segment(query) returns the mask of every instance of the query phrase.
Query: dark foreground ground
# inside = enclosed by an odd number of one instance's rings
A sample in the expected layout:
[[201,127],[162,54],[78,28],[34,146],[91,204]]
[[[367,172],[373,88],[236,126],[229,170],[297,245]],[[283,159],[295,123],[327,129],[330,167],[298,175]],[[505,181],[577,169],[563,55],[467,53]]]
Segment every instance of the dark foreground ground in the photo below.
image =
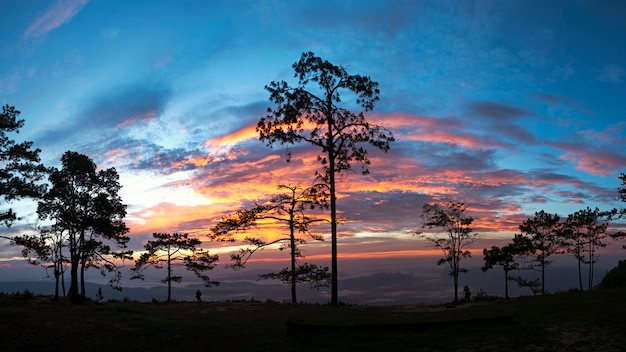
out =
[[21,295],[0,295],[0,350],[6,351],[231,351],[626,351],[626,290],[605,290],[589,292],[569,292],[545,296],[471,303],[454,306],[392,306],[386,307],[299,305],[254,302],[184,303],[160,304],[126,302],[88,303],[77,306],[64,302],[54,302],[48,297],[25,298]]

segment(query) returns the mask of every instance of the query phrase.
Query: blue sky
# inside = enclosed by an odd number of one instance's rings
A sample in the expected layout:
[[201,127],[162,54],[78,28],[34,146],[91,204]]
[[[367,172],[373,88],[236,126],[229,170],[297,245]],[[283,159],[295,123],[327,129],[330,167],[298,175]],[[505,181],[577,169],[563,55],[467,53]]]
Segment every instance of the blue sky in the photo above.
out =
[[[388,155],[372,151],[371,175],[350,174],[339,187],[339,209],[349,221],[340,228],[343,253],[350,258],[374,256],[410,256],[427,247],[409,234],[419,226],[419,211],[424,202],[434,199],[463,200],[470,205],[483,239],[478,247],[491,246],[489,239],[509,238],[522,221],[541,209],[565,215],[588,206],[606,209],[621,205],[616,201],[619,173],[626,169],[626,40],[625,3],[620,1],[113,1],[84,0],[28,1],[3,1],[0,5],[0,103],[16,106],[27,123],[18,137],[34,141],[47,165],[57,165],[64,150],[86,153],[101,167],[115,167],[120,174],[134,248],[139,249],[152,231],[205,233],[221,216],[276,192],[278,182],[309,183],[316,168],[315,151],[305,146],[293,146],[294,162],[285,164],[285,148],[267,149],[253,129],[270,105],[264,85],[281,79],[295,84],[291,67],[305,50],[347,68],[349,73],[367,75],[380,84],[380,100],[368,119],[390,129],[397,139]],[[326,258],[329,247],[311,244],[310,254]],[[20,255],[7,245],[0,252],[7,259]]]

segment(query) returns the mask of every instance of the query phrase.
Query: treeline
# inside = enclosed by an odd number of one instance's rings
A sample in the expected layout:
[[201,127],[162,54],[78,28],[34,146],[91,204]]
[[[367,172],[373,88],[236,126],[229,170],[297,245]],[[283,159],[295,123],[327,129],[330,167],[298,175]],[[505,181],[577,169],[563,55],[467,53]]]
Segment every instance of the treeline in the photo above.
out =
[[[612,221],[625,213],[616,209],[601,212],[598,208],[592,209],[588,207],[562,218],[556,214],[551,214],[542,210],[536,213],[534,217],[526,220],[519,226],[520,233],[514,235],[511,242],[501,247],[494,246],[483,249],[484,261],[483,272],[500,265],[504,273],[505,297],[508,298],[508,281],[513,280],[521,287],[528,287],[535,293],[545,294],[545,275],[547,266],[551,263],[554,255],[571,255],[577,260],[578,286],[580,290],[591,290],[594,286],[594,267],[598,259],[598,250],[606,246],[609,240],[623,239],[626,235],[621,231],[607,231]],[[524,269],[533,270],[539,273],[539,278],[532,280],[527,280],[520,276],[510,274],[514,271]],[[583,282],[583,271],[586,271],[587,281]]]
[[[603,211],[597,209],[586,208],[562,218],[558,215],[540,211],[519,225],[519,233],[515,234],[510,243],[501,247],[495,246],[483,250],[484,259],[483,272],[500,266],[504,273],[505,298],[509,298],[508,281],[513,280],[521,287],[528,287],[535,293],[545,294],[545,279],[546,267],[553,261],[554,255],[570,255],[576,257],[578,274],[578,286],[580,290],[591,290],[594,285],[594,266],[598,259],[598,250],[606,246],[608,240],[624,239],[626,235],[623,231],[608,231],[611,222],[626,215],[626,209]],[[416,233],[442,252],[442,257],[437,261],[437,265],[447,265],[453,281],[454,302],[458,302],[459,274],[469,271],[462,264],[462,260],[471,256],[470,247],[479,237],[472,226],[474,219],[469,213],[467,204],[460,202],[436,202],[424,204],[422,211],[422,228],[427,229],[436,229],[434,234]],[[539,278],[531,280],[511,273],[518,270],[532,270],[539,273]],[[618,189],[622,200],[626,202],[626,175],[620,175],[624,187]],[[586,265],[587,282],[583,284],[583,270]]]

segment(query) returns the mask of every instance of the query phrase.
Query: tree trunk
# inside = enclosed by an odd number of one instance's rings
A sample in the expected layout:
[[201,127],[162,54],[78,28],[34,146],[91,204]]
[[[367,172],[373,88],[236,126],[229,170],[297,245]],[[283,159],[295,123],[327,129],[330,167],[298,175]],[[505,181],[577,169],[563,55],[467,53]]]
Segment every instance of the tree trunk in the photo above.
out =
[[80,303],[78,288],[78,269],[79,261],[75,254],[72,254],[71,265],[71,281],[70,285],[69,292],[70,299],[72,303]]
[[81,303],[84,299],[86,294],[85,283],[85,263],[81,263],[80,282],[81,289],[80,293],[80,297]]
[[61,284],[63,292],[63,297],[64,297],[68,296],[66,294],[65,280],[64,275],[65,270],[63,268],[63,264],[61,261],[61,267],[60,265],[61,273]]
[[172,274],[171,261],[170,248],[168,248],[168,264],[167,273],[168,271],[167,277],[168,287],[167,302],[170,303],[171,303],[171,288]]
[[87,260],[86,256],[87,256],[84,239],[84,230],[82,230],[80,240],[80,247],[79,247],[81,255],[80,258],[80,270],[81,268],[80,275],[80,283],[81,287],[80,296],[80,301],[83,302],[85,298],[86,293],[85,286],[85,272],[86,260]]
[[588,291],[591,291],[593,287],[593,278],[594,264],[595,254],[594,256],[593,240],[590,240],[589,249],[589,262],[588,283]]
[[508,270],[504,270],[505,280],[505,299],[509,299],[508,288]]
[[292,209],[291,214],[290,229],[290,235],[291,257],[291,298],[292,304],[297,304],[296,289],[296,255],[295,233],[294,224],[293,211]]
[[542,253],[541,266],[541,292],[542,296],[545,295],[545,261]]
[[329,161],[329,176],[331,219],[331,305],[335,306],[339,306],[338,293],[338,274],[337,241],[337,218],[336,199],[335,176],[335,149],[333,135],[333,117],[331,112],[332,110],[332,102],[328,102],[329,107],[327,116],[328,124],[328,138],[327,146]]
[[453,257],[452,269],[452,273],[454,284],[454,303],[458,303],[459,302],[458,297],[458,284],[459,270],[459,266],[458,261],[456,257]]
[[581,260],[580,254],[577,259],[578,259],[578,265],[579,283],[579,287],[582,292],[583,290],[582,273],[582,267],[581,263],[582,259]]
[[54,301],[58,301],[59,299],[59,283],[60,273],[57,267],[57,263],[55,263],[54,266],[55,285]]

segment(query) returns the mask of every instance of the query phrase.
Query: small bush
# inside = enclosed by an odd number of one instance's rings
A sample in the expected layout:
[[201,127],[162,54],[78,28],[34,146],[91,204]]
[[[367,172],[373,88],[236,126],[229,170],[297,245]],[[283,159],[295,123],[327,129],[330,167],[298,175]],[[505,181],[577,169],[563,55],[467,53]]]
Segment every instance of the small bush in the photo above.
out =
[[34,298],[34,295],[30,290],[26,289],[23,292],[23,299],[25,300],[29,300]]
[[480,289],[475,295],[473,299],[473,301],[477,302],[484,301],[492,301],[501,299],[501,297],[497,295],[491,295],[487,293],[482,289]]

